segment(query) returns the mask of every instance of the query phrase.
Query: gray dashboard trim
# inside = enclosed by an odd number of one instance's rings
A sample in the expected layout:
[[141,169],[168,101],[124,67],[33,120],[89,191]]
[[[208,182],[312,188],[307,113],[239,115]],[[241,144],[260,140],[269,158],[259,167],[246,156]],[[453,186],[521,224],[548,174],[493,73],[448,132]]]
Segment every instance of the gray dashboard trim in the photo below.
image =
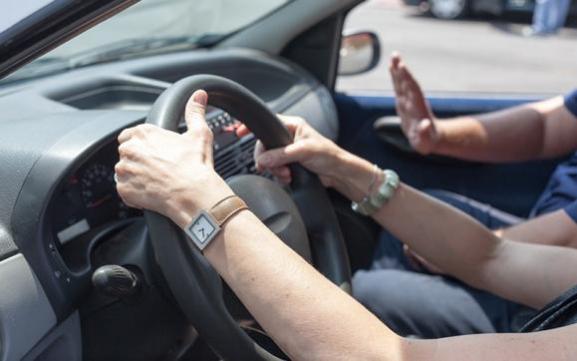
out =
[[69,129],[51,146],[43,151],[26,176],[11,214],[11,229],[14,240],[22,253],[29,262],[43,287],[47,297],[51,303],[58,320],[62,320],[69,315],[78,296],[74,297],[78,290],[86,287],[87,280],[76,282],[64,265],[53,243],[52,234],[46,230],[46,208],[53,194],[65,175],[83,160],[81,155],[89,156],[106,144],[115,140],[114,136],[124,128],[135,124],[143,119],[145,113],[124,111],[81,111],[74,113],[65,113],[45,117],[54,128],[62,130],[62,125],[68,125],[70,120],[76,120],[79,124],[69,125]]
[[16,253],[18,249],[12,238],[10,234],[7,230],[3,228],[2,224],[0,224],[0,261],[9,257]]
[[36,361],[40,360],[45,361],[78,361],[82,360],[82,342],[80,320],[79,312],[77,311],[50,331],[28,354],[22,358],[22,361]]
[[1,332],[0,361],[12,361],[20,360],[56,324],[56,316],[39,282],[22,254],[18,254],[0,262],[0,285],[4,285],[0,294],[0,328]]

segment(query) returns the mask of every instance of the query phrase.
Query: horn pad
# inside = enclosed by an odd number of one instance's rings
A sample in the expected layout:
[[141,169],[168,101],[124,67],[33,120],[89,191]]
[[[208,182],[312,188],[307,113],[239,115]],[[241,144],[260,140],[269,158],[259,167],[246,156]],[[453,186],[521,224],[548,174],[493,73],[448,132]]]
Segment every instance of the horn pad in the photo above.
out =
[[253,175],[239,175],[227,179],[227,183],[238,196],[243,199],[250,209],[264,224],[290,247],[308,262],[312,264],[311,250],[306,228],[296,205],[288,193],[278,184],[264,177]]

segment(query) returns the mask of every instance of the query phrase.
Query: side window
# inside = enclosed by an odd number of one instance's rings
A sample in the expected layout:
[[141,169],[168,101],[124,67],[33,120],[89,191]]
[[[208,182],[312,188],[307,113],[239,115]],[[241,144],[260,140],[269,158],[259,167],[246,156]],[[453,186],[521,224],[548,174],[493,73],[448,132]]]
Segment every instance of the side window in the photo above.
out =
[[[500,2],[491,0],[371,0],[360,5],[349,14],[345,27],[345,34],[364,30],[375,32],[380,40],[381,56],[380,64],[368,72],[352,75],[340,75],[337,82],[337,91],[392,91],[393,87],[387,70],[392,51],[399,51],[404,60],[427,93],[438,92],[519,94],[549,95],[563,93],[577,87],[577,30],[575,24],[574,6],[568,9],[567,21],[561,18],[549,33],[536,34],[536,25],[532,23],[534,1],[522,0],[505,0]],[[352,53],[350,47],[341,51],[341,57]]]

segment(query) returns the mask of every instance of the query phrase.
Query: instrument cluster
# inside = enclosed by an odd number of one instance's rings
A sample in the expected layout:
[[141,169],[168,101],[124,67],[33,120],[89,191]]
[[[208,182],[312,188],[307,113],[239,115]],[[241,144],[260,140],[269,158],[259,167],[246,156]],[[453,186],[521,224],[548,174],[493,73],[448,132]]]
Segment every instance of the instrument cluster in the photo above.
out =
[[140,211],[129,207],[124,204],[117,193],[114,177],[114,167],[118,160],[117,145],[114,141],[112,144],[108,145],[66,179],[65,183],[61,187],[52,204],[52,224],[58,242],[63,245],[87,232],[111,221],[120,220],[142,215]]
[[[126,206],[118,195],[114,178],[114,166],[119,161],[117,141],[112,141],[88,159],[61,184],[51,203],[50,212],[53,231],[58,243],[62,246],[92,230],[114,221],[118,221],[143,215],[141,211]],[[210,107],[207,113],[207,121],[214,134],[214,148],[215,166],[218,173],[225,178],[241,173],[254,172],[253,151],[256,140],[251,136],[239,137],[236,132],[240,123],[228,114],[217,109]]]

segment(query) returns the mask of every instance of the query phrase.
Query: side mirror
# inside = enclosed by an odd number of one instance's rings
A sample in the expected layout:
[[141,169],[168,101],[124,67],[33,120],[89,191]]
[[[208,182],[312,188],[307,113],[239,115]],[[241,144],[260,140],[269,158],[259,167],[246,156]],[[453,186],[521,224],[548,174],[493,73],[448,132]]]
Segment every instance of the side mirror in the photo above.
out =
[[380,60],[380,43],[376,34],[368,31],[364,31],[343,35],[341,43],[338,75],[357,75],[371,70],[377,66]]

